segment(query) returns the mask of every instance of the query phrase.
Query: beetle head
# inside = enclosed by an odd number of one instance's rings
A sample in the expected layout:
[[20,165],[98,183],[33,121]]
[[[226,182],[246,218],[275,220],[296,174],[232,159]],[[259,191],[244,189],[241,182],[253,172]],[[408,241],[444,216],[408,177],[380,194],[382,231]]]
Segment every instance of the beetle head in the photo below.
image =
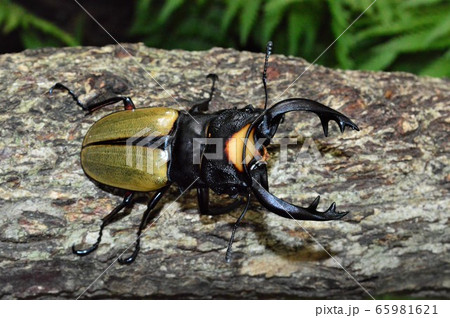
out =
[[[358,131],[360,129],[348,117],[318,102],[312,100],[299,98],[288,99],[280,101],[267,109],[268,96],[267,91],[266,76],[268,61],[272,47],[272,43],[268,42],[267,49],[262,80],[263,80],[265,95],[265,103],[264,110],[258,114],[248,127],[245,137],[242,154],[243,163],[249,143],[255,143],[255,139],[263,139],[264,141],[261,146],[263,148],[268,145],[275,134],[285,114],[294,111],[307,111],[315,113],[320,119],[324,132],[326,137],[328,134],[328,124],[330,120],[335,121],[343,133],[346,126]],[[260,202],[269,210],[283,217],[306,220],[324,220],[339,219],[347,213],[340,213],[336,212],[334,203],[324,212],[318,212],[316,209],[318,205],[320,197],[316,198],[309,207],[303,208],[289,203],[283,200],[278,198],[269,192],[267,172],[266,165],[263,159],[258,161],[256,157],[248,164],[243,164],[246,182]]]
[[[207,141],[201,159],[201,170],[202,178],[215,193],[226,193],[232,195],[248,192],[248,185],[246,181],[244,170],[246,165],[252,163],[255,159],[259,160],[263,155],[267,153],[261,145],[255,145],[255,134],[256,128],[253,127],[246,140],[246,134],[250,126],[263,111],[255,109],[250,105],[242,109],[230,109],[220,112],[216,118],[211,121],[207,129]],[[246,155],[243,162],[242,160],[244,147],[246,150]]]
[[[202,173],[209,186],[217,193],[239,194],[246,193],[251,189],[262,205],[272,212],[284,217],[307,220],[324,220],[339,219],[347,213],[336,213],[334,202],[324,213],[316,211],[319,201],[318,196],[309,207],[303,208],[289,203],[275,196],[269,192],[268,178],[265,160],[267,156],[265,147],[269,145],[286,113],[294,111],[307,111],[312,112],[319,116],[326,137],[328,133],[328,121],[336,121],[342,133],[347,126],[355,130],[360,130],[348,117],[318,102],[307,99],[298,98],[282,100],[267,109],[267,98],[266,75],[268,60],[272,46],[271,42],[268,43],[263,75],[263,81],[265,92],[265,104],[264,109],[256,109],[250,106],[240,110],[224,110],[211,124],[208,130],[208,138],[218,137],[227,140],[228,144],[223,146],[228,157],[221,161],[202,161]],[[243,144],[235,144],[237,150],[236,154],[230,152],[230,142],[231,138],[241,139]],[[209,153],[212,149],[208,144],[205,148],[205,153]],[[249,149],[251,154],[248,159]]]

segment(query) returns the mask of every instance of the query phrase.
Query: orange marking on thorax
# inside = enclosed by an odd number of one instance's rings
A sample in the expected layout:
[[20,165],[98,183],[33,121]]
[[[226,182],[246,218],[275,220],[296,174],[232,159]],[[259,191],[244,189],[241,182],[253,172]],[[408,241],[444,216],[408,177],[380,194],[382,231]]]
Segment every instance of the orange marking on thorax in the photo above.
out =
[[[239,172],[244,172],[243,162],[242,158],[243,154],[244,143],[245,137],[250,126],[249,123],[240,130],[235,133],[226,141],[225,152],[227,156],[229,162],[233,164]],[[255,147],[255,141],[254,134],[255,128],[253,128],[250,133],[248,139],[246,151],[245,164],[247,164],[255,157],[258,159],[266,160],[268,157],[267,150],[263,147],[264,151],[264,155],[262,157],[259,151]]]

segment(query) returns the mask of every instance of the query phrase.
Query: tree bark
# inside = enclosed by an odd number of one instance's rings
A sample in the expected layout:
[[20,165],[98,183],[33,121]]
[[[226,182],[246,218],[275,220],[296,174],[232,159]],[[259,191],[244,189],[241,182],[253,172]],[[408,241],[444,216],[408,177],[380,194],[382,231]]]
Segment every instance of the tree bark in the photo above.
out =
[[286,159],[282,147],[269,147],[269,187],[276,196],[306,207],[317,195],[322,195],[319,210],[324,210],[335,200],[339,211],[351,211],[343,220],[327,222],[299,222],[279,217],[267,211],[255,199],[237,232],[231,264],[224,261],[226,246],[239,210],[226,215],[212,217],[198,215],[195,190],[182,194],[173,186],[159,204],[161,211],[155,223],[148,227],[141,240],[141,251],[135,263],[122,267],[115,260],[129,246],[131,251],[144,205],[138,204],[105,229],[99,249],[85,258],[72,255],[71,245],[88,246],[95,242],[100,222],[122,199],[99,188],[86,177],[81,169],[79,155],[83,135],[95,121],[121,106],[107,107],[87,117],[65,92],[57,91],[50,96],[47,90],[58,81],[79,94],[82,102],[111,95],[131,96],[137,107],[165,106],[185,111],[194,102],[208,97],[210,82],[205,76],[215,72],[219,77],[211,111],[252,104],[260,108],[264,101],[261,73],[264,55],[217,48],[205,52],[167,51],[147,48],[141,44],[126,44],[124,50],[118,46],[31,50],[0,56],[1,125],[0,159],[0,298],[50,298],[328,298],[368,299],[389,296],[448,298],[450,294],[449,239],[449,125],[450,85],[449,80],[419,77],[413,74],[334,70],[308,63],[302,59],[272,55],[268,72],[269,105],[282,98],[301,97],[316,100],[344,113],[360,126],[361,132],[350,131],[340,134],[336,124],[330,123],[329,138],[324,138],[318,117],[304,113],[287,114],[277,136],[290,136],[293,144],[288,146]]

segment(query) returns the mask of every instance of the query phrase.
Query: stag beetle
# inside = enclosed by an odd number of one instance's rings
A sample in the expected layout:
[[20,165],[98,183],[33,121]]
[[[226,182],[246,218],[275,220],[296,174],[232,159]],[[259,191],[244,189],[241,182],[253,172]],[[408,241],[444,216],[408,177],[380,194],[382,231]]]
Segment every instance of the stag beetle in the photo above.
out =
[[[120,264],[131,264],[137,256],[140,248],[140,236],[148,221],[151,213],[172,183],[176,184],[182,192],[192,188],[197,188],[199,212],[205,215],[217,215],[227,213],[244,204],[245,196],[245,207],[234,225],[225,258],[228,263],[231,259],[231,249],[236,229],[248,210],[252,194],[268,210],[284,218],[319,221],[338,220],[348,213],[337,213],[335,202],[324,212],[317,211],[320,195],[306,208],[289,203],[269,193],[267,170],[265,163],[267,156],[267,147],[286,113],[294,111],[309,111],[319,116],[326,137],[330,120],[337,122],[342,133],[347,126],[355,130],[360,129],[346,116],[313,100],[298,98],[282,100],[267,109],[267,68],[273,42],[268,42],[262,78],[265,95],[265,104],[262,110],[249,105],[241,109],[226,109],[211,113],[207,112],[214,93],[217,76],[213,74],[206,76],[213,81],[208,99],[196,104],[188,111],[180,111],[163,107],[144,108],[136,109],[131,98],[118,96],[95,103],[82,104],[75,93],[59,82],[50,89],[50,94],[56,89],[66,90],[77,104],[89,114],[107,105],[122,102],[125,110],[109,114],[93,124],[83,140],[81,152],[81,165],[87,176],[100,184],[126,191],[122,202],[103,219],[96,243],[89,248],[77,250],[73,245],[73,253],[83,256],[95,251],[100,243],[104,227],[113,221],[121,210],[132,205],[139,194],[153,192],[139,227],[133,253],[125,259],[119,258]],[[229,206],[209,207],[209,189],[218,194],[226,194],[236,199]],[[139,158],[146,151],[152,155],[143,159]],[[147,160],[147,164],[138,166],[139,160]],[[215,156],[220,149],[225,156]],[[223,143],[209,143],[213,140],[221,140]]]

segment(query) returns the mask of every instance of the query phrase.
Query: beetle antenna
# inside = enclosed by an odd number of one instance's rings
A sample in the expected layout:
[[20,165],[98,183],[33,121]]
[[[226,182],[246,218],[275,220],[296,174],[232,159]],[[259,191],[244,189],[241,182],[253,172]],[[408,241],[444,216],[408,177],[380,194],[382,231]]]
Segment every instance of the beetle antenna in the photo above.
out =
[[263,85],[264,85],[265,98],[265,102],[264,109],[268,108],[267,107],[268,100],[267,83],[267,73],[268,61],[271,54],[273,45],[272,41],[267,42],[265,59],[264,68],[262,76]]

